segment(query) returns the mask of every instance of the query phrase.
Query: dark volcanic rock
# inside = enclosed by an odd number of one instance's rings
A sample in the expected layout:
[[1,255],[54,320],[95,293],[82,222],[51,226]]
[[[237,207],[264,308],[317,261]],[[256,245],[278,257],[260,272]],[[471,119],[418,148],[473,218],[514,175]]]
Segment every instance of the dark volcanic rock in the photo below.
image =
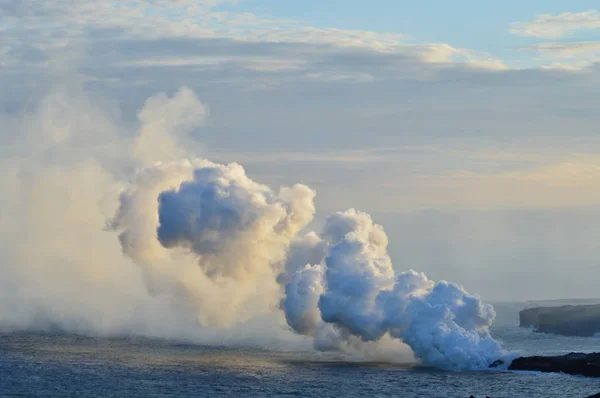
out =
[[562,373],[574,375],[580,375],[590,377],[600,377],[600,353],[592,353],[588,354],[580,353],[571,353],[563,356],[550,356],[546,357],[542,356],[520,357],[512,361],[508,369],[511,370],[518,370],[533,371]]
[[558,334],[572,336],[592,336],[597,333],[600,333],[600,305],[568,305],[557,307],[540,307],[523,310],[519,313],[520,327],[533,327],[537,332]]

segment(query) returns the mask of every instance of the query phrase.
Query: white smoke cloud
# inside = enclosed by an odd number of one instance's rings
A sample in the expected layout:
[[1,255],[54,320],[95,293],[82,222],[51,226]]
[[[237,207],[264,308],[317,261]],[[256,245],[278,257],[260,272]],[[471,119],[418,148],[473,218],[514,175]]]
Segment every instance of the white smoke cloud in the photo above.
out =
[[140,125],[140,130],[135,140],[132,152],[136,158],[146,164],[150,164],[158,160],[163,161],[176,161],[186,157],[190,154],[189,147],[198,143],[188,138],[190,132],[205,122],[209,114],[209,108],[199,100],[193,91],[186,87],[182,87],[171,97],[164,93],[157,94],[147,99],[143,107],[137,114]]
[[204,160],[189,160],[180,162],[158,163],[139,172],[128,190],[121,195],[119,211],[111,223],[112,229],[118,230],[123,252],[139,264],[154,292],[164,292],[182,298],[186,304],[194,308],[200,324],[206,326],[226,326],[276,309],[280,290],[276,278],[287,248],[298,231],[311,221],[314,213],[313,191],[302,185],[282,189],[277,194],[265,186],[256,183],[246,176],[244,169],[237,164],[221,165]]
[[[354,336],[365,342],[379,341],[385,336],[398,339],[409,345],[418,359],[428,365],[446,369],[463,369],[486,368],[495,360],[506,354],[488,332],[495,315],[493,308],[482,303],[480,299],[467,293],[462,287],[446,282],[433,283],[424,274],[410,271],[395,275],[387,250],[387,239],[382,228],[373,222],[367,214],[351,210],[343,213],[337,213],[328,219],[322,235],[322,242],[314,242],[313,246],[301,245],[309,251],[325,242],[327,249],[321,260],[296,271],[289,279],[282,305],[289,325],[299,333],[315,338],[315,348],[328,349]],[[331,328],[332,324],[337,333],[333,339]]]
[[[255,270],[256,284],[228,278],[210,278],[199,265],[199,257],[182,248],[169,250],[162,246],[156,234],[159,223],[158,198],[162,192],[177,190],[184,181],[193,182],[195,169],[221,168],[236,172],[229,182],[253,184],[238,165],[220,166],[205,160],[184,158],[191,155],[188,135],[206,119],[207,109],[190,89],[182,88],[172,96],[158,94],[150,98],[138,113],[139,129],[134,139],[122,126],[111,103],[90,98],[75,84],[53,88],[32,110],[18,116],[0,115],[4,140],[4,150],[0,155],[0,183],[5,187],[0,205],[0,329],[54,329],[93,334],[139,334],[149,336],[192,339],[201,342],[248,342],[299,341],[281,329],[285,321],[277,309],[281,289],[275,280],[279,271],[269,263],[281,263],[287,241],[291,240],[295,229],[312,218],[312,191],[298,187],[282,190],[277,194],[262,190],[271,203],[248,202],[247,216],[256,217],[255,231],[267,228],[265,221],[274,222],[274,214],[288,217],[287,223],[282,218],[279,232],[262,236],[269,241],[260,249],[249,244],[245,230],[247,252],[237,250],[237,258],[228,256],[230,263]],[[257,258],[253,254],[267,252],[268,245],[272,250],[267,258]],[[257,192],[248,192],[247,201],[259,200]],[[136,169],[135,174],[126,181],[123,176]]]
[[308,335],[318,350],[335,350],[351,355],[413,361],[413,355],[428,365],[452,369],[483,368],[504,354],[487,330],[494,317],[494,310],[456,285],[444,282],[435,284],[416,271],[395,274],[387,251],[388,239],[382,227],[374,223],[369,215],[353,210],[337,213],[328,218],[321,234],[302,232],[315,217],[314,191],[302,184],[275,190],[253,181],[237,163],[223,165],[196,157],[190,134],[207,120],[208,109],[189,88],[182,88],[172,96],[163,93],[150,97],[138,113],[139,130],[133,139],[122,133],[118,113],[109,105],[93,101],[75,86],[52,91],[33,112],[9,121],[14,128],[14,151],[0,157],[0,183],[6,187],[0,207],[0,292],[0,330],[57,328],[71,332],[102,334],[137,334],[211,342],[285,341],[302,343]]
[[277,195],[266,186],[258,184],[247,177],[243,168],[236,164],[226,165],[208,164],[193,171],[193,180],[182,183],[178,189],[162,192],[158,197],[159,224],[156,237],[165,248],[184,247],[200,257],[200,264],[207,274],[242,278],[276,262],[285,256],[282,249],[286,247],[299,230],[312,220],[314,214],[313,193],[307,186],[298,185],[292,188],[283,188]]

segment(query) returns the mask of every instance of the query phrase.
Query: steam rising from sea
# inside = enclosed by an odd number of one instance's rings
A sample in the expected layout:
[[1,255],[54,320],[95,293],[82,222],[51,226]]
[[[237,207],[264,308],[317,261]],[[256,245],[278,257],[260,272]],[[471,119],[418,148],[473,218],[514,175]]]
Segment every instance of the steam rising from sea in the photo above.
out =
[[212,342],[245,342],[264,339],[290,345],[310,339],[315,349],[398,359],[416,358],[426,365],[455,370],[484,368],[506,354],[488,332],[495,315],[493,308],[454,283],[430,281],[423,273],[410,270],[395,273],[387,250],[388,240],[384,230],[368,214],[352,209],[330,215],[321,231],[306,231],[315,214],[315,191],[302,184],[274,189],[250,179],[241,164],[218,164],[195,156],[186,134],[204,122],[210,112],[191,90],[182,87],[172,98],[162,93],[149,98],[139,113],[136,137],[123,139],[117,117],[85,96],[80,90],[54,90],[29,114],[3,121],[14,129],[18,151],[1,157],[0,180],[5,188],[1,207],[0,328],[7,330],[47,329],[57,327],[66,331],[93,334],[137,334]]

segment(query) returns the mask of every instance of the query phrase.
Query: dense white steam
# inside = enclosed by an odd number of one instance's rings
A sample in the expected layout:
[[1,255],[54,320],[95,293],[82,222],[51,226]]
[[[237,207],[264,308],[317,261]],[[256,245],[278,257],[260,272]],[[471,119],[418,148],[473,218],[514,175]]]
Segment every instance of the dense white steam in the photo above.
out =
[[198,341],[298,341],[309,335],[318,350],[332,350],[396,360],[416,357],[428,365],[452,369],[483,368],[504,354],[487,332],[495,311],[456,285],[444,282],[434,283],[415,271],[395,274],[387,251],[388,237],[369,215],[352,210],[329,216],[321,234],[302,232],[315,217],[314,191],[302,184],[273,190],[250,179],[240,164],[220,165],[197,157],[189,133],[203,123],[209,112],[192,91],[184,87],[171,97],[162,93],[148,99],[138,115],[137,135],[123,134],[115,112],[88,99],[79,89],[54,90],[33,113],[3,121],[15,129],[11,136],[18,137],[13,154],[1,157],[0,181],[6,189],[0,211],[2,262],[0,266],[0,329],[58,329],[85,333],[132,334],[194,339]]
[[[409,345],[417,357],[428,365],[450,369],[485,368],[505,353],[490,335],[488,329],[496,315],[491,306],[483,304],[478,297],[470,295],[460,286],[446,282],[432,283],[424,274],[410,271],[395,275],[387,250],[387,238],[382,228],[374,223],[367,214],[351,210],[331,216],[327,221],[321,240],[313,239],[309,245],[303,238],[294,249],[308,251],[306,258],[326,245],[327,249],[319,261],[308,263],[291,276],[286,286],[286,297],[281,301],[288,324],[299,333],[315,337],[315,347],[326,347],[332,345],[323,343],[323,329],[333,324],[338,332],[336,337],[343,340],[350,336],[360,337],[364,341],[377,341],[386,335],[399,339]],[[324,336],[331,341],[331,332]]]
[[192,181],[183,182],[178,189],[162,192],[158,197],[159,224],[156,237],[165,248],[181,247],[188,248],[200,258],[200,264],[207,274],[242,278],[276,262],[284,256],[283,250],[300,229],[313,219],[314,211],[313,200],[314,192],[304,185],[297,185],[291,189],[283,187],[277,195],[267,187],[254,182],[246,176],[243,168],[235,163],[227,166],[212,164],[194,169]]
[[314,214],[313,191],[302,185],[282,189],[276,193],[248,178],[243,168],[237,164],[220,165],[204,160],[187,160],[179,162],[159,163],[139,171],[128,189],[121,195],[119,211],[111,223],[111,228],[121,231],[119,236],[124,253],[140,265],[153,291],[185,299],[186,305],[194,308],[201,326],[226,326],[275,309],[280,288],[276,281],[278,273],[277,265],[283,261],[287,247],[297,232],[311,220]]

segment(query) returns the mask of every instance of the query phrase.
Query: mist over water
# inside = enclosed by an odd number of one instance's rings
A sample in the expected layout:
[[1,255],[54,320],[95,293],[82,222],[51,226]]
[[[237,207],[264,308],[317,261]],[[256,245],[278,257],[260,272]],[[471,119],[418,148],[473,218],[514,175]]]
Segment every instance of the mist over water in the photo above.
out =
[[[348,360],[347,355],[335,352],[297,351],[199,345],[136,337],[104,338],[69,335],[22,333],[0,334],[0,351],[3,355],[0,361],[0,390],[2,394],[60,398],[66,395],[114,397],[128,396],[229,397],[287,397],[291,396],[314,397],[362,397],[376,394],[382,397],[486,397],[535,397],[578,398],[591,395],[598,391],[598,380],[555,374],[485,371],[443,372],[435,369],[388,362],[368,360]],[[505,334],[493,326],[502,340],[518,332],[522,337],[510,340],[510,346],[544,352],[551,346],[566,345],[560,336],[542,336],[527,330],[507,329]],[[581,339],[580,348],[594,349],[597,341]]]
[[411,270],[395,273],[387,250],[388,240],[383,228],[365,213],[352,209],[330,215],[321,231],[309,231],[315,214],[315,191],[302,184],[274,189],[251,179],[240,164],[218,164],[199,156],[187,133],[204,123],[210,112],[191,90],[184,87],[171,97],[163,93],[150,97],[139,111],[136,135],[128,136],[111,108],[96,103],[76,86],[52,90],[32,111],[7,121],[15,129],[15,151],[1,157],[0,181],[6,188],[0,208],[1,275],[0,326],[2,330],[54,330],[95,335],[138,335],[190,340],[208,344],[264,344],[288,348],[312,346],[318,350],[403,362],[419,361],[428,366],[459,370],[486,368],[492,362],[507,354],[488,332],[495,316],[493,308],[455,283],[430,281],[423,273]]

